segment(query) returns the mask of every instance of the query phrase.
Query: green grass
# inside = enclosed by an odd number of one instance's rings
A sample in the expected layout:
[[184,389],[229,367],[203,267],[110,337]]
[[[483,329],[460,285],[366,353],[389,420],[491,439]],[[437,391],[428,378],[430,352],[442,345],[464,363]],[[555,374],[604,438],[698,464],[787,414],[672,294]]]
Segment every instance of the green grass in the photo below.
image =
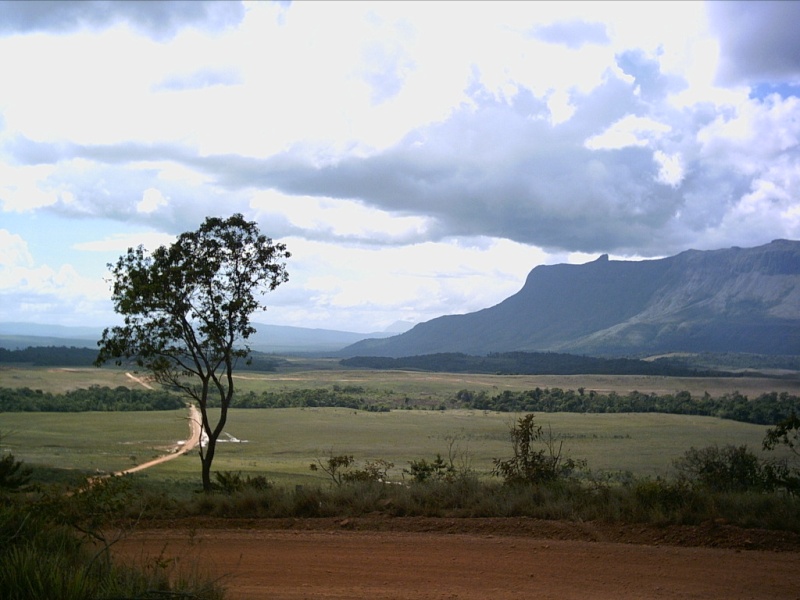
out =
[[[309,464],[330,454],[352,454],[357,460],[384,459],[396,464],[392,474],[397,479],[412,460],[448,454],[449,438],[457,438],[453,449],[474,469],[485,474],[492,468],[492,459],[508,457],[510,449],[507,433],[514,415],[461,410],[372,413],[342,409],[232,410],[226,432],[249,443],[219,443],[214,469],[266,475],[274,481],[292,483],[323,481],[321,474],[309,471]],[[371,400],[409,397],[438,407],[462,388],[490,393],[552,387],[602,391],[672,393],[682,389],[701,396],[707,390],[713,397],[737,390],[751,397],[774,390],[800,394],[800,379],[733,378],[678,378],[623,376],[509,376],[340,369],[334,361],[293,359],[288,366],[275,373],[239,372],[236,382],[242,392],[339,386],[361,386]],[[0,413],[3,452],[9,450],[28,464],[90,472],[121,470],[151,459],[188,434],[183,411],[122,413]],[[564,448],[574,458],[585,458],[592,470],[627,471],[643,476],[668,474],[672,460],[692,446],[700,447],[712,444],[746,444],[759,451],[766,427],[704,417],[652,414],[539,414],[537,422],[566,437]],[[136,385],[121,368],[64,369],[1,367],[0,386],[27,387],[57,393],[92,385],[132,387]],[[155,482],[196,480],[199,476],[199,460],[193,452],[138,475]]]
[[[343,369],[333,360],[309,361],[294,358],[284,367],[273,373],[238,371],[235,384],[243,391],[269,391],[351,385],[361,386],[374,395],[408,396],[415,398],[428,398],[436,402],[445,401],[462,388],[494,394],[507,390],[518,391],[540,388],[584,389],[602,392],[614,391],[624,394],[634,390],[646,393],[669,394],[685,390],[697,396],[707,392],[714,397],[737,391],[750,397],[773,391],[800,394],[800,378],[735,377],[731,378],[686,378],[643,376],[599,375],[543,375],[539,376],[432,373],[408,371],[379,371],[356,369]],[[95,368],[50,368],[2,366],[0,370],[0,386],[16,388],[26,387],[56,393],[96,385],[113,387],[137,385],[125,375],[125,370],[113,367]]]
[[[262,474],[278,482],[296,483],[324,481],[324,475],[309,471],[309,464],[330,454],[352,454],[357,460],[384,459],[394,463],[393,477],[400,478],[409,461],[448,453],[449,438],[456,438],[457,460],[467,460],[471,467],[482,474],[490,472],[493,458],[506,458],[510,451],[508,430],[515,415],[474,411],[397,411],[377,413],[330,408],[307,409],[241,409],[231,411],[225,431],[246,443],[220,442],[214,464],[215,470]],[[164,448],[187,435],[184,411],[129,413],[7,413],[0,415],[0,430],[8,433],[3,440],[3,447],[28,464],[56,466],[92,472],[120,470],[150,459],[162,453]],[[652,414],[599,414],[539,413],[536,421],[565,437],[564,448],[573,458],[585,458],[593,470],[628,471],[640,476],[668,474],[672,460],[693,445],[698,447],[714,444],[747,444],[758,451],[767,427],[705,417]],[[155,481],[199,479],[199,459],[194,452],[148,470],[139,476]]]
[[4,450],[10,450],[18,459],[30,464],[60,467],[64,469],[109,472],[124,469],[164,454],[167,447],[188,436],[185,411],[125,412],[46,413],[0,413],[0,430],[3,434],[2,445]]

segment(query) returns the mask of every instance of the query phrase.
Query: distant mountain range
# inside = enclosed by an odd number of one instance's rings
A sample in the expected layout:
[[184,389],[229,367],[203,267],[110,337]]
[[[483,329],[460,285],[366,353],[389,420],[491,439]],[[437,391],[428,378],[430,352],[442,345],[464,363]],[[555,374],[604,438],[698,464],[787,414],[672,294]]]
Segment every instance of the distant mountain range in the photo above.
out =
[[800,355],[800,241],[776,240],[769,244],[750,249],[734,248],[711,251],[690,250],[669,258],[641,261],[609,261],[607,254],[588,264],[539,266],[531,271],[522,290],[495,306],[469,314],[444,316],[420,324],[398,336],[360,341],[339,352],[342,357],[365,356],[401,357],[454,352],[476,355],[514,351],[540,351],[613,356],[676,352],[725,352]]
[[[270,353],[309,353],[343,357],[378,356],[395,358],[442,353],[460,353],[479,356],[500,352],[552,352],[601,356],[636,356],[676,352],[721,352],[784,355],[800,355],[800,241],[778,240],[760,247],[702,251],[690,250],[665,259],[640,261],[612,261],[606,256],[582,265],[560,264],[533,268],[522,290],[495,306],[468,314],[443,316],[420,324],[398,335],[412,324],[397,322],[385,331],[367,334],[333,330],[258,324],[249,344],[253,350]],[[69,346],[95,348],[103,329],[20,323],[0,323],[0,347],[13,350],[34,346]]]
[[[250,338],[249,345],[253,350],[269,353],[327,353],[337,351],[360,340],[367,338],[387,337],[409,328],[414,324],[399,322],[395,322],[385,332],[363,333],[262,324],[254,323],[257,333]],[[12,350],[44,346],[63,346],[83,348],[97,348],[96,344],[102,334],[102,328],[78,327],[25,323],[0,323],[0,347]]]

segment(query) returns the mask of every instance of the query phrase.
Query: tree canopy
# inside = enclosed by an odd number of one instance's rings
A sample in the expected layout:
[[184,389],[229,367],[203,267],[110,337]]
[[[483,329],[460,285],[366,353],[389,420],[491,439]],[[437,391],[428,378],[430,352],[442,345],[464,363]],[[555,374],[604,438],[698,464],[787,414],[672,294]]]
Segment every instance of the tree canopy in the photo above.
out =
[[[250,354],[246,341],[255,331],[249,319],[254,311],[266,308],[261,296],[289,280],[284,261],[291,256],[284,244],[274,242],[260,232],[257,223],[246,221],[240,213],[225,219],[208,217],[197,231],[182,233],[171,246],[161,246],[150,254],[142,246],[131,248],[114,264],[108,264],[113,276],[112,298],[116,312],[124,316],[124,325],[107,328],[98,344],[97,366],[111,360],[119,364],[128,359],[152,374],[157,382],[182,391],[198,404],[202,415],[205,443],[200,450],[204,489],[211,488],[210,470],[217,440],[225,425],[234,390],[233,372],[238,362]],[[207,411],[210,395],[221,408],[219,419],[212,427]]]

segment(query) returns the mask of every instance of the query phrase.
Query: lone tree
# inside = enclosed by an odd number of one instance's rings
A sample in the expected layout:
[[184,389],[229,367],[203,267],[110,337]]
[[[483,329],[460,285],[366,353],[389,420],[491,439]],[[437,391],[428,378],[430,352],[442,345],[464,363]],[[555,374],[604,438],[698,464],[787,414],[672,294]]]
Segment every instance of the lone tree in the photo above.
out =
[[[259,297],[288,280],[284,261],[291,256],[284,246],[261,234],[256,223],[246,221],[240,213],[227,219],[207,218],[197,231],[184,233],[169,247],[161,246],[150,254],[142,246],[131,248],[114,264],[108,264],[112,274],[114,311],[124,316],[124,325],[105,329],[98,345],[100,349],[95,365],[100,366],[111,359],[119,366],[126,360],[134,360],[138,367],[150,372],[157,382],[180,390],[196,402],[202,416],[202,428],[208,443],[200,449],[203,489],[211,490],[211,469],[217,441],[224,428],[234,392],[233,372],[239,360],[246,359],[250,351],[245,342],[255,331],[250,322],[250,314],[264,306]],[[215,424],[210,421],[210,406],[220,406],[219,418]]]

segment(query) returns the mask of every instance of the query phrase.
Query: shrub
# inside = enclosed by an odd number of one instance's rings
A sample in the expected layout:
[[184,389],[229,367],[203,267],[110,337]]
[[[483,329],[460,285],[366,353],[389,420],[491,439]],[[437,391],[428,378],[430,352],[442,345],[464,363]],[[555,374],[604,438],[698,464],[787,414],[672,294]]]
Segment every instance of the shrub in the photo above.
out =
[[240,472],[223,471],[215,473],[216,482],[213,486],[214,489],[229,494],[246,490],[265,490],[271,487],[272,483],[263,476],[259,475],[255,476],[246,475],[244,478]]
[[773,473],[764,462],[744,445],[739,446],[729,445],[722,447],[715,445],[699,449],[692,447],[680,458],[675,460],[673,464],[679,474],[679,478],[696,486],[700,486],[714,492],[768,491],[775,488]]
[[437,453],[436,458],[430,462],[425,459],[410,461],[409,465],[409,469],[403,469],[403,472],[410,475],[413,481],[418,483],[430,480],[438,480],[453,481],[456,474],[456,470],[454,466],[445,462],[441,455]]
[[49,490],[41,495],[7,496],[0,505],[0,597],[4,600],[39,600],[43,598],[65,600],[96,600],[114,598],[186,597],[201,600],[220,600],[224,593],[218,585],[204,581],[198,574],[176,573],[174,563],[162,560],[138,567],[121,566],[113,563],[108,549],[113,542],[103,532],[121,502],[128,498],[125,488],[104,480],[87,488],[66,493],[62,490]]
[[[16,490],[21,488],[29,482],[32,474],[32,470],[24,466],[21,461],[17,461],[12,453],[5,453],[0,459],[0,490]],[[0,442],[2,442],[2,435],[0,435]]]
[[362,469],[356,469],[350,472],[344,473],[342,477],[344,481],[349,483],[360,482],[378,482],[382,483],[387,481],[389,470],[394,467],[394,464],[383,459],[367,461]]
[[[563,442],[554,435],[551,429],[545,434],[542,427],[536,424],[534,414],[528,414],[518,419],[510,430],[513,452],[512,458],[504,460],[494,459],[493,475],[502,477],[506,484],[542,483],[570,476],[576,469],[585,467],[585,462],[562,457]],[[534,445],[542,446],[539,450],[534,450]]]

